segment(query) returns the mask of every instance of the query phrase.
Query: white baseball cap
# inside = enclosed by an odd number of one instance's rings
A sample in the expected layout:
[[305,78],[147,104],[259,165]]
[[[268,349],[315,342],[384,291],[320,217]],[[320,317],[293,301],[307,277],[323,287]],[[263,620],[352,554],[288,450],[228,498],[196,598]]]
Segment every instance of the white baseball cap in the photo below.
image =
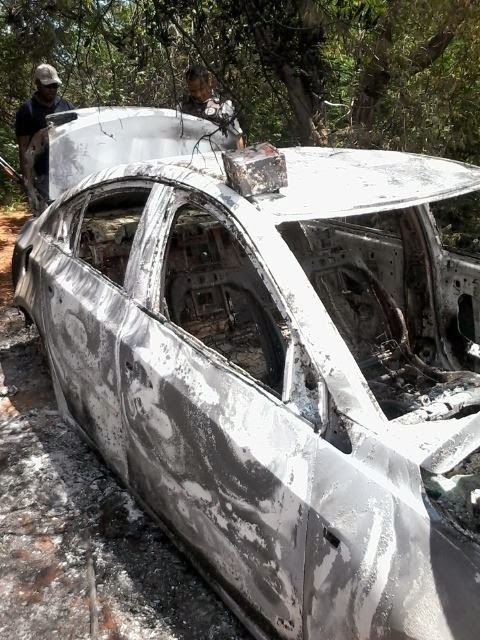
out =
[[34,81],[39,81],[42,85],[61,84],[62,83],[55,68],[51,65],[47,64],[40,64],[36,69],[34,77]]

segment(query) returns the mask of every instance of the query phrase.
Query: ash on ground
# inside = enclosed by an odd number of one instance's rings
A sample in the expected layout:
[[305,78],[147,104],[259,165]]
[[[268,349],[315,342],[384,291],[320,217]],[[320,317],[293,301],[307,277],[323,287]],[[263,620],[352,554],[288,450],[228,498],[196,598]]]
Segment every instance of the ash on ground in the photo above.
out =
[[77,433],[65,425],[57,413],[48,373],[35,331],[24,327],[22,318],[12,309],[0,310],[0,498],[0,637],[12,640],[90,639],[107,640],[250,640],[250,636],[149,517],[144,514]]

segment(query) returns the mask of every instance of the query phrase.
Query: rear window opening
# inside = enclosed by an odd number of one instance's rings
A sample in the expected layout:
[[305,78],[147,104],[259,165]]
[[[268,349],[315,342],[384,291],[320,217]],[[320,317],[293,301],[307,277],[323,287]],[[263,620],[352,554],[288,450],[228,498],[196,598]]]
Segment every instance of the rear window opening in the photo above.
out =
[[91,200],[85,210],[81,226],[77,257],[83,260],[99,271],[114,283],[123,286],[126,269],[133,241],[141,216],[150,192],[150,188],[142,188],[106,194]]
[[476,191],[471,193],[429,204],[430,210],[434,217],[441,237],[442,243],[446,248],[453,251],[473,253],[478,255],[480,251],[480,192]]

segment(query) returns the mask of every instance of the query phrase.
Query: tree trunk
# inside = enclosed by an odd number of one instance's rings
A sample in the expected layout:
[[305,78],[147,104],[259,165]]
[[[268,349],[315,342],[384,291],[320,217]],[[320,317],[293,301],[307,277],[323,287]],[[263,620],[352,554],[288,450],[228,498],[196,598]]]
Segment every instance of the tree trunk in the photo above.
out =
[[[362,78],[352,111],[352,125],[367,128],[371,128],[376,107],[385,95],[390,81],[390,56],[392,44],[392,34],[401,4],[398,0],[391,0],[383,28],[376,43],[372,58]],[[412,75],[421,71],[432,65],[445,50],[457,33],[473,5],[473,0],[452,0],[449,10],[443,22],[436,33],[425,42],[421,43],[412,54],[409,66],[409,70]]]
[[392,35],[394,23],[401,4],[398,0],[391,0],[383,26],[376,42],[371,60],[364,72],[352,110],[352,125],[370,128],[373,120],[375,107],[384,95],[390,80],[390,52],[392,44]]
[[327,144],[326,130],[316,122],[318,115],[316,108],[323,81],[323,71],[319,59],[311,53],[323,41],[324,35],[321,14],[310,0],[299,0],[296,7],[296,18],[301,27],[297,29],[294,43],[290,39],[292,34],[283,32],[284,27],[279,23],[265,21],[264,17],[251,3],[250,8],[252,12],[250,16],[257,48],[265,68],[272,70],[286,87],[290,105],[295,116],[300,144],[308,146],[323,146]]
[[413,75],[427,68],[436,60],[440,57],[453,39],[457,34],[459,29],[467,17],[469,12],[473,8],[474,0],[454,0],[446,17],[441,28],[430,38],[426,42],[419,45],[413,54],[411,60],[411,67]]
[[314,120],[314,109],[312,96],[307,93],[300,77],[295,72],[289,64],[285,62],[279,71],[279,77],[286,86],[291,106],[296,118],[301,145],[307,145],[324,146],[328,143],[325,133],[322,129],[317,129]]

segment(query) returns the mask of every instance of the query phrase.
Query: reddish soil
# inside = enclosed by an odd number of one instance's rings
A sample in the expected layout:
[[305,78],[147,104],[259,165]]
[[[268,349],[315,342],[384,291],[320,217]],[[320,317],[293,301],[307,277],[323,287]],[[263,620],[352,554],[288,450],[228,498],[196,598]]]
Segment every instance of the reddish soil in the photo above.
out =
[[53,395],[49,376],[40,351],[34,327],[26,328],[22,314],[12,306],[13,291],[11,277],[11,259],[14,245],[17,235],[25,221],[30,217],[25,205],[12,210],[0,207],[0,419],[13,417],[25,411],[36,408],[54,407]]
[[6,210],[0,207],[0,308],[11,305],[12,296],[11,275],[11,258],[16,237],[24,222],[29,218],[29,214],[25,206],[20,206],[13,210]]

